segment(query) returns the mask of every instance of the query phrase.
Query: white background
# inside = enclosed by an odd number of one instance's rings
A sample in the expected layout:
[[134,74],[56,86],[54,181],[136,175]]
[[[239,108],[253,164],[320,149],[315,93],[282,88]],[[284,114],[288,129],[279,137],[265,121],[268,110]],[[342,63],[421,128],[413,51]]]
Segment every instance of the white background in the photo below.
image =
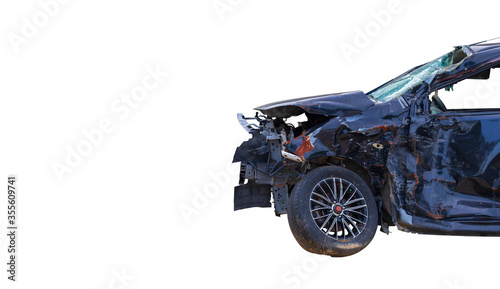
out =
[[[283,99],[359,89],[366,92],[416,65],[432,60],[451,50],[454,45],[468,44],[498,36],[498,8],[490,1],[341,1],[258,1],[254,0],[156,1],[72,1],[52,7],[49,17],[36,0],[23,1],[3,1],[0,5],[0,125],[2,129],[0,176],[6,181],[7,174],[17,174],[19,181],[19,282],[8,281],[6,271],[6,191],[0,195],[0,288],[312,288],[316,286],[364,288],[492,288],[497,282],[500,238],[426,236],[399,232],[393,227],[389,236],[378,232],[371,244],[358,255],[338,259],[305,253],[295,241],[289,230],[286,217],[275,218],[272,209],[254,209],[232,212],[233,186],[237,184],[237,172],[229,167],[234,149],[249,137],[234,118],[237,112],[252,114],[252,107]],[[105,133],[83,158],[59,179],[53,168],[54,163],[65,165],[68,151],[86,143],[85,131],[95,131],[105,118],[112,123],[113,131]],[[140,90],[149,68],[170,73],[125,115],[112,109],[112,105],[124,105],[121,97]],[[24,18],[37,27],[28,34]],[[341,47],[357,48],[348,58]]]

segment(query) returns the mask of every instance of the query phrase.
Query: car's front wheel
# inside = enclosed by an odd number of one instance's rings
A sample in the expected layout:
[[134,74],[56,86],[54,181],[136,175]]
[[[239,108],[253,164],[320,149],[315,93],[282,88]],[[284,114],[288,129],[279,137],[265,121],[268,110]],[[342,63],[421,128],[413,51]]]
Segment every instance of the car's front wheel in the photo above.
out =
[[377,229],[378,217],[377,207],[373,195],[365,182],[355,173],[345,168],[333,166],[327,166],[315,169],[306,175],[294,188],[289,199],[288,212],[288,219],[291,230],[298,243],[306,250],[313,253],[322,254],[339,257],[355,254],[368,245],[373,238]]

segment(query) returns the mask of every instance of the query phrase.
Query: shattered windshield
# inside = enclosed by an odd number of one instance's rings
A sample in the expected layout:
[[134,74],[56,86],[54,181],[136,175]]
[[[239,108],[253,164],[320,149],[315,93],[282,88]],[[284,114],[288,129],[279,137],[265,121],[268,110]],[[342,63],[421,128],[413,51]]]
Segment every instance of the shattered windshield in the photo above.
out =
[[463,46],[461,47],[456,47],[455,50],[435,60],[423,65],[407,74],[405,74],[368,93],[369,96],[378,101],[386,102],[399,97],[409,90],[425,82],[429,83],[434,79],[435,75],[452,70],[458,66],[462,61],[472,54],[470,50],[467,47]]

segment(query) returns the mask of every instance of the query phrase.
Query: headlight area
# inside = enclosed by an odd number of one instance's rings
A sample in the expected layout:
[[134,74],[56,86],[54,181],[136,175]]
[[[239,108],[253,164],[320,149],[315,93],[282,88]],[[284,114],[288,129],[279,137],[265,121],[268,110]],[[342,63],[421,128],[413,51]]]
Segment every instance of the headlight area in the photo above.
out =
[[[285,150],[284,144],[294,138],[294,132],[298,130],[292,125],[287,123],[281,118],[273,118],[257,114],[253,117],[247,118],[242,114],[238,114],[238,120],[244,129],[252,135],[251,139],[242,143],[237,149],[232,162],[241,162],[239,186],[235,187],[234,196],[234,211],[254,207],[271,207],[271,196],[274,203],[275,214],[278,216],[286,213],[290,186],[294,185],[304,170],[306,165],[302,158]],[[247,120],[255,120],[258,124],[249,124]]]

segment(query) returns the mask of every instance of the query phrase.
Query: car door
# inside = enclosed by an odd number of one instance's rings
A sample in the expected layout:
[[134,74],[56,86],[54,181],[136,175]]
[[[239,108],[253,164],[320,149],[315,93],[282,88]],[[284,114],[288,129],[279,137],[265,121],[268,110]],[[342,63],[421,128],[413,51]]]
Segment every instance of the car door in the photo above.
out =
[[413,226],[419,231],[450,234],[489,233],[500,232],[500,195],[497,191],[500,184],[500,110],[488,109],[486,110],[455,110],[432,114],[420,113],[412,117],[410,122],[408,154],[406,158],[407,180],[405,199],[406,211],[413,216]]

